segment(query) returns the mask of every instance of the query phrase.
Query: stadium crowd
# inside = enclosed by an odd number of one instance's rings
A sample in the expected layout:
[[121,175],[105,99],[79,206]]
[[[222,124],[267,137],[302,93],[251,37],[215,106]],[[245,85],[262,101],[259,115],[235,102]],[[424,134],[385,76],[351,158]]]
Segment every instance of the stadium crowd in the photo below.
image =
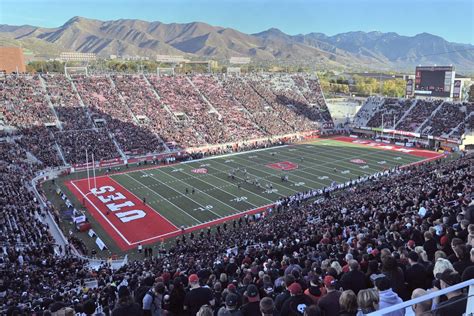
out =
[[[440,161],[393,171],[391,175],[379,175],[341,190],[329,191],[311,200],[312,192],[306,192],[280,200],[276,207],[259,216],[249,216],[221,225],[215,230],[200,231],[179,237],[169,249],[145,248],[145,258],[130,263],[114,272],[106,263],[97,271],[91,269],[80,259],[70,254],[69,249],[60,249],[61,256],[55,254],[52,239],[41,220],[42,214],[34,198],[26,189],[27,180],[38,167],[34,164],[28,164],[25,152],[14,143],[1,143],[0,165],[2,169],[0,206],[2,210],[0,224],[2,230],[0,305],[6,315],[32,314],[45,315],[184,315],[361,315],[474,277],[474,210],[472,205],[473,187],[472,168],[474,157],[470,155],[449,161]],[[416,316],[437,306],[436,315],[460,315],[466,305],[464,292],[455,292],[443,300],[414,306]],[[405,315],[401,310],[392,315]]]
[[[44,220],[45,216],[29,189],[29,180],[40,168],[61,165],[60,152],[68,163],[85,162],[85,148],[95,153],[97,159],[115,158],[119,155],[118,145],[124,152],[138,154],[164,150],[164,142],[174,141],[184,146],[203,145],[314,129],[312,121],[326,122],[331,121],[317,79],[293,76],[288,84],[287,78],[255,75],[246,77],[176,76],[106,76],[76,77],[71,81],[59,76],[38,77],[10,77],[0,84],[3,121],[20,129],[15,138],[0,141],[0,313],[8,315],[151,315],[362,315],[474,277],[473,155],[400,169],[314,197],[314,192],[306,192],[278,201],[277,206],[260,215],[248,216],[205,230],[178,237],[169,248],[145,248],[145,259],[131,262],[115,271],[106,262],[96,271],[72,253],[70,247],[83,247],[74,239],[65,250],[56,246]],[[417,316],[436,308],[435,315],[462,315],[466,294],[460,290],[436,301],[412,307]],[[432,131],[446,132],[457,127],[450,119],[467,118],[473,105],[467,103],[465,112],[446,102],[437,113],[450,116],[446,120],[430,119]],[[417,100],[417,105],[405,118],[400,126],[420,126],[441,103]],[[387,108],[398,117],[409,105],[409,101],[383,102],[375,104],[374,109]],[[363,112],[368,122],[373,110]],[[298,87],[300,93],[292,91],[288,87]],[[402,310],[391,315],[405,315]]]
[[[266,75],[254,75],[243,78],[206,75],[171,76],[143,75],[75,75],[70,78],[60,74],[43,74],[39,75],[8,76],[0,83],[2,116],[5,125],[26,131],[22,142],[39,160],[56,165],[63,159],[68,163],[85,162],[84,148],[98,151],[96,155],[104,160],[110,157],[105,152],[114,152],[114,158],[119,155],[113,148],[116,144],[125,155],[141,155],[166,151],[166,143],[172,143],[182,147],[191,147],[241,141],[270,136],[318,129],[319,123],[331,121],[319,84],[313,84],[302,93],[289,75],[275,77],[269,82]],[[95,139],[86,139],[100,132],[102,143],[89,146]],[[45,136],[48,140],[47,146],[37,146],[37,141]],[[71,143],[80,140],[82,147],[76,150],[72,149]],[[277,91],[279,85],[289,86],[283,91]],[[317,107],[305,100],[310,97]]]
[[382,127],[382,115],[384,128],[395,128],[397,130],[413,132],[418,131],[423,135],[427,135],[445,137],[458,137],[464,133],[466,129],[472,129],[472,114],[474,111],[474,104],[469,102],[459,103],[439,100],[407,99],[385,98],[370,97],[366,102],[356,116],[355,123],[358,126],[374,127],[378,128]]

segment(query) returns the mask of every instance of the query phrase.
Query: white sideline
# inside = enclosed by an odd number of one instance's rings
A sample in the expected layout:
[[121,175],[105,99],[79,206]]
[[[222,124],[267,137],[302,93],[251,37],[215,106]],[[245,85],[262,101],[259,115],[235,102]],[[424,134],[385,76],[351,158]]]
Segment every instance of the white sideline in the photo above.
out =
[[288,147],[288,145],[282,145],[280,146],[276,146],[267,148],[257,149],[253,150],[227,154],[214,156],[204,158],[200,158],[195,160],[190,160],[182,162],[181,163],[185,164],[190,163],[207,160],[234,156],[236,155],[247,154],[261,151],[270,150],[274,150],[280,148]]

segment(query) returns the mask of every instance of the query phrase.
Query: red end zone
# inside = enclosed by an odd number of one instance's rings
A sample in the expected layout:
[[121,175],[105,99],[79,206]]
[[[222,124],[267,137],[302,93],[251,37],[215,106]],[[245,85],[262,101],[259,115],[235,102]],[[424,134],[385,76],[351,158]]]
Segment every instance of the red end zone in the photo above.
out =
[[178,228],[158,213],[152,208],[145,204],[137,197],[108,176],[96,178],[97,184],[97,188],[93,193],[89,192],[87,179],[69,181],[65,184],[70,190],[87,208],[92,215],[115,241],[118,246],[123,250],[128,250],[134,248],[140,243],[144,244],[148,243],[155,242],[160,238],[178,230]]
[[[171,238],[182,234],[184,232],[169,221],[152,208],[144,204],[139,198],[108,176],[101,176],[96,178],[97,184],[97,189],[94,194],[89,193],[87,179],[75,180],[66,182],[66,185],[69,189],[85,206],[92,215],[100,224],[121,250],[126,251],[137,247],[140,242],[144,245]],[[200,224],[184,229],[185,233],[205,228],[238,218],[246,214],[250,215],[252,214],[261,213],[274,206],[272,203],[261,207],[219,218],[210,222]]]

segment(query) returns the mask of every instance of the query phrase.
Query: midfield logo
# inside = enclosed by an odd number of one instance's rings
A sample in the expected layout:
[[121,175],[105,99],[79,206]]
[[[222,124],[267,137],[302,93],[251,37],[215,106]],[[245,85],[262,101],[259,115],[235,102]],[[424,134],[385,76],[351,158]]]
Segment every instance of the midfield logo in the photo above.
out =
[[281,161],[283,162],[278,162],[265,165],[268,167],[274,169],[286,171],[293,170],[298,168],[298,164],[292,162],[286,161]]
[[191,172],[198,174],[204,174],[208,173],[208,170],[205,168],[199,168],[195,169],[192,169]]

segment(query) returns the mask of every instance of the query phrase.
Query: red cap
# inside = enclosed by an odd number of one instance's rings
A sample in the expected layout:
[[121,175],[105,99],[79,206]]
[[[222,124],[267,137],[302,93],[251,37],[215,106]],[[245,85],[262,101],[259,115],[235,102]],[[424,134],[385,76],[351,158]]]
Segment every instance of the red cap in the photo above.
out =
[[302,293],[302,289],[300,284],[297,282],[293,282],[288,288],[290,294],[294,295]]
[[199,276],[198,278],[197,274],[193,274],[188,277],[188,281],[191,283],[195,283],[199,281]]
[[440,244],[443,246],[447,244],[449,240],[447,236],[445,235],[441,237],[440,240]]
[[407,243],[408,247],[412,248],[416,246],[414,245],[416,245],[414,240],[409,240]]
[[335,278],[333,276],[329,275],[325,276],[323,281],[324,285],[329,286],[333,286],[336,282]]
[[378,249],[373,249],[371,253],[375,258],[380,252]]
[[231,283],[232,284],[228,284],[227,289],[231,291],[232,291],[236,290],[236,286],[235,285]]

